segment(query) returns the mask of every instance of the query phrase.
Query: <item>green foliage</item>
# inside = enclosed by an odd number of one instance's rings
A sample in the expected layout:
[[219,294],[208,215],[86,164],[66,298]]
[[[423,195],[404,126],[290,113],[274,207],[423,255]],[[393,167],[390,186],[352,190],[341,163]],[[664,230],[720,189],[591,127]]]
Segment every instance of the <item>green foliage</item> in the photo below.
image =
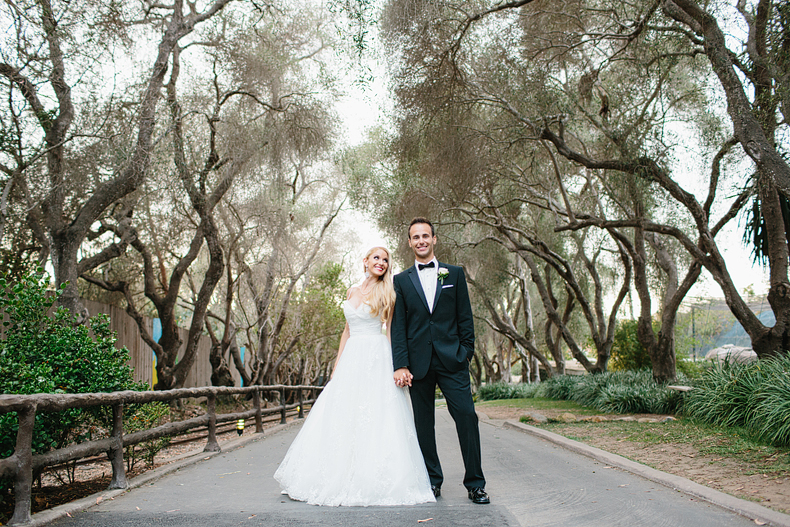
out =
[[647,351],[639,342],[637,335],[637,330],[638,322],[635,320],[624,320],[619,323],[616,329],[610,358],[609,367],[612,371],[637,370],[651,367],[651,362]]
[[704,370],[702,361],[697,362],[678,356],[676,362],[676,369],[686,377],[692,379],[698,379],[702,374]]
[[[640,370],[619,371],[593,375],[570,375],[556,376],[538,384],[518,384],[496,383],[482,386],[477,393],[478,400],[487,400],[525,398],[543,398],[564,401],[571,401],[583,406],[610,413],[640,413],[671,414],[680,412],[684,400],[683,393],[669,389],[654,381],[650,368]],[[679,382],[689,384],[689,379],[680,372]]]
[[630,385],[616,384],[605,386],[601,391],[596,405],[605,411],[616,413],[648,413],[659,414],[676,413],[682,405],[682,393],[668,389],[659,383]]
[[535,394],[540,384],[513,384],[502,382],[483,384],[477,391],[476,394],[477,399],[482,401],[491,400],[507,399],[528,398],[535,397]]
[[745,426],[748,421],[747,413],[749,413],[750,399],[764,382],[762,367],[747,367],[734,363],[726,363],[712,368],[703,374],[688,398],[684,410],[685,414],[699,419],[705,422],[727,426]]
[[[595,407],[599,400],[603,391],[607,389],[610,385],[619,387],[626,386],[626,382],[620,382],[623,374],[609,374],[607,375],[586,375],[581,378],[578,376],[566,376],[565,382],[557,383],[562,385],[564,391],[568,394],[566,398],[574,401],[584,406]],[[641,375],[637,382],[642,382]]]
[[[570,400],[582,405],[594,408],[604,412],[619,413],[675,413],[679,411],[683,402],[682,393],[668,389],[654,380],[649,369],[635,371],[608,372],[601,374],[576,376],[572,375],[556,376],[540,384],[535,396],[561,400]],[[688,382],[681,374],[681,382]]]
[[[345,323],[341,304],[347,289],[341,278],[343,270],[342,265],[330,262],[317,269],[310,278],[305,289],[296,294],[290,302],[285,324],[280,337],[284,342],[295,341],[296,345],[291,355],[280,371],[281,378],[293,383],[317,381],[316,376],[323,375],[326,365],[336,353]],[[305,380],[298,377],[302,374],[300,363],[304,365]]]
[[[50,314],[58,295],[48,295],[42,269],[37,274],[29,273],[14,282],[5,275],[0,280],[0,312],[5,316],[3,337],[0,341],[0,393],[12,394],[109,392],[120,390],[147,388],[133,382],[131,369],[127,364],[129,357],[127,349],[115,349],[115,337],[110,330],[108,317],[102,315],[89,319],[89,325],[77,325],[67,310],[61,308]],[[72,409],[61,412],[36,414],[32,452],[40,453],[59,448],[90,433],[90,420],[102,417],[101,412]],[[14,451],[18,426],[16,412],[0,414],[0,458],[9,457]]]
[[[162,402],[156,402],[140,405],[133,409],[132,414],[124,417],[124,433],[130,433],[155,427],[163,423],[169,415],[170,409],[168,405]],[[131,471],[141,458],[149,467],[153,466],[156,454],[170,444],[171,438],[167,436],[162,438],[147,441],[137,445],[129,445],[124,448],[124,455],[127,465],[127,470]]]
[[[751,245],[753,263],[759,264],[765,268],[768,258],[768,231],[765,218],[761,209],[762,204],[758,195],[753,198],[751,209],[747,208],[743,236],[743,243],[748,246]],[[790,201],[784,196],[780,194],[779,199],[785,231],[790,238]]]
[[5,248],[0,248],[0,276],[6,276],[15,281],[21,279],[27,274],[34,272],[36,268],[36,264],[33,258],[29,255],[27,255],[18,250],[16,251]]
[[307,288],[298,300],[298,310],[300,314],[300,330],[305,336],[301,341],[300,349],[304,352],[311,352],[314,346],[310,338],[326,340],[324,349],[330,350],[334,353],[339,345],[339,339],[344,327],[345,319],[340,305],[345,296],[346,286],[341,279],[343,269],[342,265],[335,263],[326,263],[312,278]]
[[790,446],[790,356],[775,357],[746,364],[728,363],[714,367],[704,373],[687,398],[683,413],[710,424],[742,427],[759,440],[775,446]]
[[335,22],[335,29],[343,40],[347,40],[352,45],[355,57],[361,62],[369,48],[371,38],[369,35],[371,27],[375,24],[374,16],[374,4],[372,0],[330,0],[327,7],[330,13],[344,16],[338,16]]
[[579,380],[576,376],[570,375],[562,375],[553,377],[541,383],[536,395],[536,397],[542,397],[559,400],[572,400],[571,396],[577,385]]

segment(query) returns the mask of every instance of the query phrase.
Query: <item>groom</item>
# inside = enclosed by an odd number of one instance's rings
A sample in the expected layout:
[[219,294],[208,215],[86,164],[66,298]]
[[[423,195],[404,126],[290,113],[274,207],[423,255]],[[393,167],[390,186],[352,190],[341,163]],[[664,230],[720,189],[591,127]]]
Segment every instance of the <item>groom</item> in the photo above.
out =
[[481,452],[477,417],[472,398],[468,365],[474,353],[474,336],[473,317],[465,277],[462,268],[439,263],[434,256],[434,247],[437,241],[432,223],[424,218],[414,218],[409,227],[409,244],[415,255],[416,264],[394,277],[396,299],[391,332],[395,383],[399,386],[412,386],[410,391],[418,440],[425,462],[434,495],[440,497],[443,477],[436,446],[434,401],[436,385],[440,388],[446,400],[448,409],[455,422],[465,468],[464,485],[467,489],[469,499],[478,504],[490,503],[481,466]]

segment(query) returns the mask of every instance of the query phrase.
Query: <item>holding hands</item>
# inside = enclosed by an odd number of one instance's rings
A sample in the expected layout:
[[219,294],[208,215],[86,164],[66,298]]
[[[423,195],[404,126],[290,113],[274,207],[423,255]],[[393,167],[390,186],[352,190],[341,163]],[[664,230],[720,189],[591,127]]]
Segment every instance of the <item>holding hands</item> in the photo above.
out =
[[393,376],[394,378],[395,384],[399,387],[411,386],[413,377],[408,368],[404,367],[395,371]]

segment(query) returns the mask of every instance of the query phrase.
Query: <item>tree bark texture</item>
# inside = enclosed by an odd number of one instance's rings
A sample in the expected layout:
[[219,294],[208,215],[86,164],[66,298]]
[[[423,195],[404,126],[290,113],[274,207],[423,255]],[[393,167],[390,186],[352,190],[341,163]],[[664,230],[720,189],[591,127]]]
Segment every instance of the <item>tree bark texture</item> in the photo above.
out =
[[84,320],[85,312],[79,298],[77,283],[80,274],[88,269],[80,268],[79,251],[92,226],[110,206],[138,188],[146,176],[150,162],[157,109],[170,56],[181,38],[191,33],[197,24],[213,16],[232,0],[216,0],[201,13],[192,10],[188,15],[183,12],[184,0],[176,0],[170,7],[172,12],[166,20],[164,31],[138,110],[137,139],[127,163],[112,179],[99,184],[88,193],[88,197],[72,212],[67,208],[66,183],[69,179],[65,145],[74,136],[69,134],[76,113],[67,76],[67,59],[62,50],[61,31],[50,0],[39,0],[41,26],[49,53],[49,83],[58,103],[51,113],[39,98],[34,84],[22,75],[17,68],[7,64],[0,64],[0,74],[5,76],[17,87],[36,116],[44,136],[49,187],[42,202],[32,205],[42,211],[31,216],[32,221],[42,220],[46,228],[57,285],[68,284],[59,299],[59,303]]

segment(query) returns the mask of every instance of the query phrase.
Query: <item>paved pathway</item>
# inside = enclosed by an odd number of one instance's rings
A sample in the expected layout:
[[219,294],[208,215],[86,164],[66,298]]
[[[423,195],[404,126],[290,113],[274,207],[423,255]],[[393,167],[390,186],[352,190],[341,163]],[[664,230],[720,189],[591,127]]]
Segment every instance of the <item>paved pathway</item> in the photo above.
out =
[[437,412],[437,429],[440,453],[445,471],[443,494],[438,503],[409,507],[331,508],[306,505],[281,495],[272,475],[298,430],[297,426],[250,443],[245,447],[210,457],[86,510],[55,521],[54,527],[171,526],[175,527],[228,526],[389,526],[424,525],[429,527],[482,526],[678,526],[711,527],[756,525],[749,519],[617,468],[604,461],[597,461],[521,431],[503,427],[501,422],[481,422],[484,468],[492,501],[487,507],[470,503],[462,484],[462,463],[452,420],[444,409]]

